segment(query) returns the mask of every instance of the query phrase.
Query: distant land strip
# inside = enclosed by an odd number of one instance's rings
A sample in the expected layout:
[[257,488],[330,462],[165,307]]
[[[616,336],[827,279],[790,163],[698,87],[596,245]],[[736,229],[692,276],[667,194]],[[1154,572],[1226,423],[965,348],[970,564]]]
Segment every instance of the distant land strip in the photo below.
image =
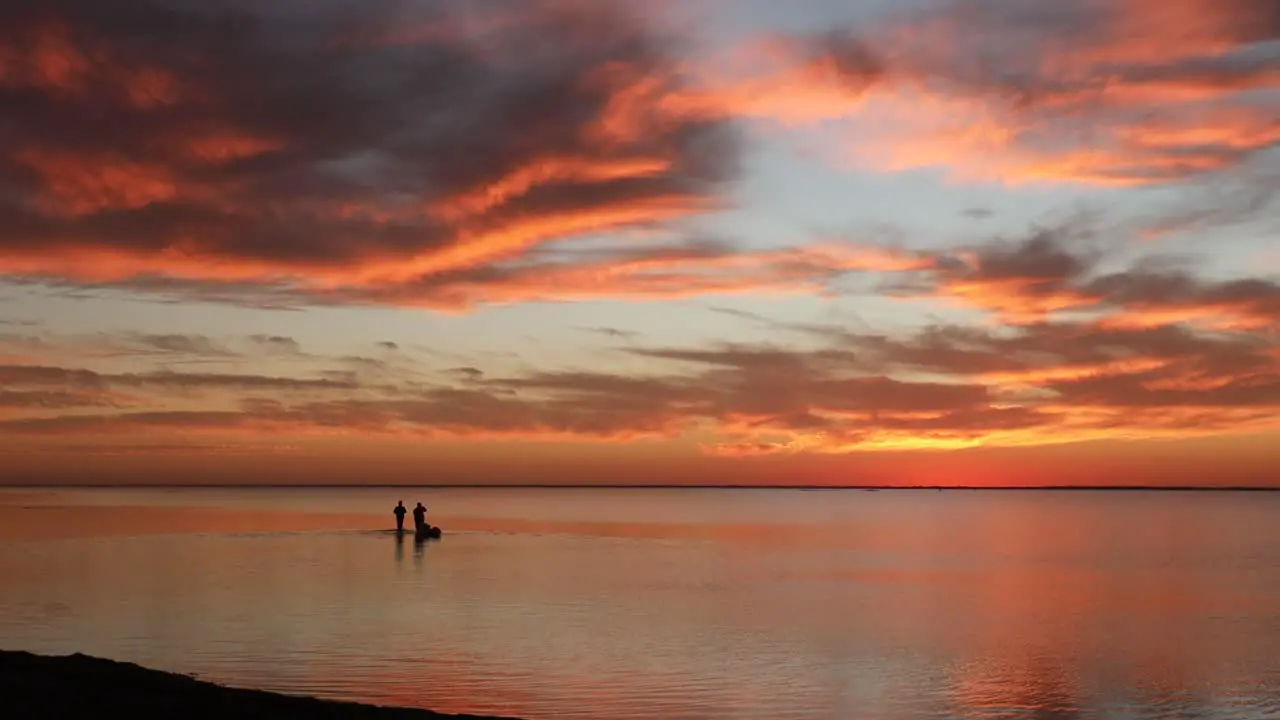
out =
[[776,490],[816,491],[995,491],[1152,492],[1280,492],[1280,486],[1229,486],[1199,485],[1195,486],[1159,485],[1010,485],[990,486],[968,485],[824,485],[695,484],[573,484],[431,483],[369,484],[334,483],[321,484],[223,483],[177,484],[68,484],[46,483],[3,483],[0,488],[29,489],[233,489],[241,490],[270,489],[465,489],[492,490],[523,489],[568,490]]

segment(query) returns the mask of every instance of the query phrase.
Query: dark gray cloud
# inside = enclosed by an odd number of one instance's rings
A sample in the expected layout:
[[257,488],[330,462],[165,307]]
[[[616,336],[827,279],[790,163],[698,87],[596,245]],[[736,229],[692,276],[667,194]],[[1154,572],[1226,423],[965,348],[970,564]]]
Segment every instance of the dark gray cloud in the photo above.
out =
[[77,408],[100,407],[109,407],[117,404],[110,398],[99,394],[56,390],[31,390],[25,391],[0,389],[0,408],[13,408],[25,410],[63,410]]
[[610,338],[628,341],[636,340],[641,334],[637,332],[611,327],[585,327],[580,329],[585,332]]
[[141,373],[102,373],[90,370],[36,365],[0,365],[0,385],[17,387],[22,386],[101,388],[113,387],[171,389],[310,390],[355,390],[360,387],[352,378],[334,379],[294,378],[253,375],[160,371]]
[[250,335],[250,340],[255,344],[271,351],[285,354],[294,355],[301,354],[302,350],[300,344],[293,337],[259,334]]
[[[661,215],[659,203],[683,213],[705,204],[735,172],[734,133],[721,121],[655,116],[643,106],[627,108],[616,101],[640,82],[677,83],[677,56],[616,3],[368,3],[342,0],[323,4],[124,0],[106,6],[95,0],[16,0],[0,5],[0,102],[5,108],[0,144],[0,243],[11,274],[167,283],[174,277],[246,280],[269,274],[340,275],[354,266],[385,265],[459,248],[509,244],[514,249],[578,230]],[[493,239],[532,231],[527,241]],[[552,230],[520,231],[541,221]],[[104,260],[85,266],[76,255]]]
[[206,336],[187,334],[140,334],[131,338],[144,348],[166,354],[192,355],[208,357],[232,357],[237,355],[228,348]]
[[485,373],[478,368],[467,366],[462,367],[450,368],[447,372],[458,376],[466,380],[478,380],[483,377]]

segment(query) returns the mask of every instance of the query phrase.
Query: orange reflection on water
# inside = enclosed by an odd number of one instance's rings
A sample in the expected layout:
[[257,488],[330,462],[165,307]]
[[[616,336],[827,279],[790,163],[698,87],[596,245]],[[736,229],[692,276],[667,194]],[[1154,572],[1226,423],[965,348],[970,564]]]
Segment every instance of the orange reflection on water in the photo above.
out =
[[[90,542],[0,544],[0,634],[35,650],[92,652],[241,685],[382,703],[539,718],[770,717],[946,718],[1243,715],[1229,709],[1277,702],[1266,690],[1280,680],[1280,640],[1273,631],[1280,602],[1280,544],[1275,499],[1227,494],[1069,493],[497,492],[405,491],[406,504],[421,496],[447,534],[441,542],[420,544],[387,536],[387,490],[323,496],[316,490],[257,494],[258,507],[173,507],[77,505],[72,497],[11,499],[0,513],[44,503],[31,517],[109,516],[131,533],[183,523],[202,535],[103,537]],[[309,527],[324,532],[225,533]]]

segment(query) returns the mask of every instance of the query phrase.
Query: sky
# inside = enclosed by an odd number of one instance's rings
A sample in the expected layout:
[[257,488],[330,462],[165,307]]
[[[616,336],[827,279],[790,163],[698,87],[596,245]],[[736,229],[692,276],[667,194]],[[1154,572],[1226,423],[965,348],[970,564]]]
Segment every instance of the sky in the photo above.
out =
[[792,0],[618,1],[614,0],[8,0],[0,9],[0,483],[470,483],[867,485],[1279,485],[1280,445],[1280,5],[1274,0]]

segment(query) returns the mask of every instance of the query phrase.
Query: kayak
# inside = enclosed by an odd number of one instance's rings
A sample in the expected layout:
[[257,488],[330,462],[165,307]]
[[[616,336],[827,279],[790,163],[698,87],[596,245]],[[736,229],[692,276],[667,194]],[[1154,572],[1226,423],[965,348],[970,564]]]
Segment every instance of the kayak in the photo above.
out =
[[441,538],[442,530],[437,526],[428,525],[420,529],[414,530],[403,528],[397,530],[389,531],[401,538],[408,534],[412,534],[416,540],[437,539]]

